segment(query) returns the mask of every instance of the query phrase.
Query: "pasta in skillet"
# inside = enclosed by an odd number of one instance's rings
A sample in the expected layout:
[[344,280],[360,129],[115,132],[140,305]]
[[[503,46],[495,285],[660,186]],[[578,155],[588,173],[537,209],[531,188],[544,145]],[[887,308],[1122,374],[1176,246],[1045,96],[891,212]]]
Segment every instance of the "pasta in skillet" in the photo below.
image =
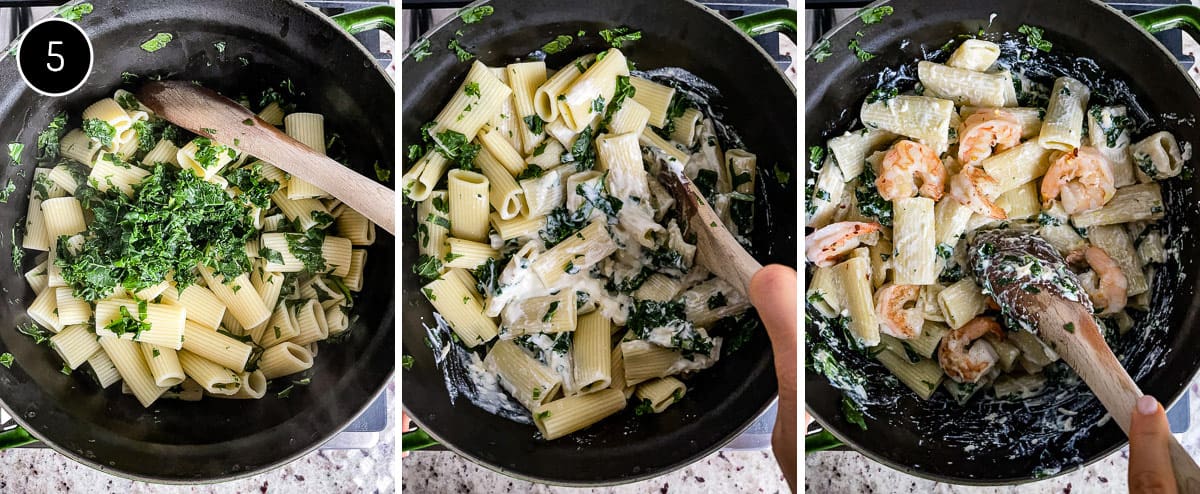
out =
[[[276,167],[204,137],[192,136],[156,116],[127,91],[120,90],[83,110],[81,127],[65,132],[68,116],[60,113],[38,139],[42,160],[54,166],[35,169],[22,248],[42,253],[25,276],[36,295],[26,312],[35,324],[21,330],[45,338],[64,361],[64,373],[86,367],[102,388],[120,384],[146,408],[163,397],[196,400],[203,398],[263,399],[270,381],[311,369],[318,345],[348,331],[355,292],[361,290],[367,247],[375,241],[375,226],[358,213]],[[298,112],[274,90],[266,92],[258,117],[320,153],[328,146],[322,114]]]
[[[1165,234],[1157,222],[1165,216],[1160,181],[1177,176],[1191,151],[1168,132],[1151,132],[1139,138],[1125,106],[1096,104],[1087,85],[1068,76],[1056,78],[1043,107],[1019,106],[1017,94],[1023,79],[998,65],[999,45],[972,38],[962,43],[943,64],[920,60],[917,65],[919,95],[876,90],[864,101],[859,115],[864,127],[831,139],[812,154],[821,161],[807,212],[806,256],[811,266],[807,295],[809,306],[827,324],[843,325],[882,364],[922,399],[929,399],[941,386],[961,404],[988,387],[998,399],[1035,396],[1046,382],[1042,370],[1059,356],[1028,329],[1011,327],[989,295],[964,271],[967,237],[980,229],[1011,228],[1035,230],[1068,260],[1102,319],[1122,334],[1135,324],[1129,311],[1147,311],[1156,264],[1166,262]],[[1043,276],[1035,259],[1025,266],[1031,277]]]
[[476,60],[452,98],[434,120],[421,129],[422,144],[408,146],[412,165],[402,178],[405,196],[416,203],[420,260],[412,269],[428,281],[421,290],[452,331],[456,344],[475,350],[479,367],[497,376],[502,389],[525,408],[545,440],[553,440],[587,427],[626,408],[632,397],[638,414],[662,412],[685,395],[688,386],[679,377],[712,366],[722,353],[723,338],[709,333],[722,320],[741,316],[751,306],[745,296],[695,263],[696,245],[685,237],[670,194],[654,177],[661,166],[681,167],[709,199],[732,232],[743,235],[751,229],[757,156],[743,149],[722,149],[713,120],[672,86],[632,74],[624,53],[615,48],[580,57],[555,72],[539,60],[491,68]]

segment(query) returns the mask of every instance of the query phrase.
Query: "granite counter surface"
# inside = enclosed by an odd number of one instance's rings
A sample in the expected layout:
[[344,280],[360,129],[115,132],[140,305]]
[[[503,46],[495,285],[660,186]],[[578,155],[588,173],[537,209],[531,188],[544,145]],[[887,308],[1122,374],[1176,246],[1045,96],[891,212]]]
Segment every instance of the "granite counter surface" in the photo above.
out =
[[730,451],[717,453],[687,467],[657,478],[615,487],[587,488],[570,488],[551,486],[513,479],[479,466],[451,452],[416,452],[402,460],[402,491],[406,494],[430,494],[448,492],[502,494],[514,493],[529,494],[579,494],[708,493],[790,493],[773,455],[768,451]]
[[[395,430],[390,421],[376,446],[369,450],[318,450],[281,468],[245,479],[209,485],[185,486],[166,486],[128,480],[92,469],[67,458],[49,449],[21,449],[0,451],[0,494],[64,493],[77,492],[92,494],[221,494],[268,493],[292,494],[391,493],[396,489],[393,468],[395,453]],[[389,387],[388,395],[395,391]]]

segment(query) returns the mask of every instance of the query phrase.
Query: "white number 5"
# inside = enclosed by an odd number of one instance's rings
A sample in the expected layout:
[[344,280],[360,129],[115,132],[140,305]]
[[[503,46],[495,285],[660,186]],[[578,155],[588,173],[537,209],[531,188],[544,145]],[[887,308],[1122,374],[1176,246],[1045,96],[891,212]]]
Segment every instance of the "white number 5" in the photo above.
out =
[[58,62],[57,67],[48,62],[46,67],[53,72],[60,72],[64,67],[65,61],[62,55],[54,52],[55,45],[60,45],[64,43],[61,41],[50,41],[48,44],[48,57],[57,58]]

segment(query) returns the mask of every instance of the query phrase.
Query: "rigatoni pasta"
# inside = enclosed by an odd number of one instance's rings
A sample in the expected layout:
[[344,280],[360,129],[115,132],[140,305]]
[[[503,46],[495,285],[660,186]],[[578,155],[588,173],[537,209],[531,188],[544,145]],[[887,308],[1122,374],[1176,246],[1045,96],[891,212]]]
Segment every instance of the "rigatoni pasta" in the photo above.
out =
[[[363,289],[366,257],[361,247],[375,243],[375,226],[362,215],[276,167],[209,138],[192,135],[149,112],[132,93],[122,90],[84,110],[82,127],[66,132],[67,113],[59,114],[39,139],[39,152],[54,168],[35,168],[25,239],[14,233],[13,245],[48,252],[21,269],[35,294],[26,311],[33,323],[54,334],[48,339],[69,370],[85,363],[102,388],[120,381],[147,408],[160,397],[194,400],[206,395],[258,399],[267,395],[268,381],[308,370],[318,343],[352,329],[355,292]],[[281,93],[296,94],[289,81],[284,91],[266,90],[255,109],[271,125],[285,125],[287,134],[319,153],[341,154],[340,136],[327,132],[323,114],[300,112]],[[308,311],[296,322],[297,307]]]
[[[865,129],[853,129],[809,149],[808,226],[815,229],[805,239],[809,273],[806,314],[811,318],[810,358],[829,371],[839,351],[861,347],[922,400],[930,400],[942,387],[961,405],[983,390],[1001,399],[1023,398],[1046,381],[1042,374],[1059,356],[1027,328],[1020,328],[973,276],[985,266],[967,261],[995,246],[975,236],[983,230],[1010,229],[1039,236],[1065,259],[1068,272],[1052,272],[1036,257],[1005,256],[1015,268],[996,283],[1017,283],[1028,293],[1041,293],[1039,283],[1073,277],[1113,336],[1130,331],[1138,321],[1137,311],[1149,311],[1155,264],[1174,261],[1167,255],[1165,231],[1156,221],[1167,216],[1165,192],[1159,182],[1183,174],[1191,147],[1171,132],[1149,129],[1135,100],[1080,82],[1091,78],[1020,72],[1026,65],[1001,54],[1012,47],[980,37],[962,40],[946,62],[917,61],[917,82],[891,79],[863,97],[858,117]],[[666,356],[657,357],[637,378],[650,379],[665,364]],[[855,384],[831,373],[827,376],[853,400]],[[1102,103],[1091,101],[1093,89]]]
[[[424,280],[421,292],[437,312],[436,327],[428,328],[432,352],[445,358],[465,357],[480,385],[497,386],[501,398],[526,413],[548,441],[570,434],[625,408],[633,395],[635,413],[673,413],[667,406],[684,397],[684,381],[693,373],[713,366],[723,354],[724,334],[750,321],[748,298],[697,263],[697,245],[684,232],[686,219],[656,176],[661,167],[677,168],[695,183],[744,243],[754,221],[759,182],[772,175],[731,128],[722,128],[707,105],[669,76],[635,73],[619,48],[579,57],[555,72],[537,60],[514,63],[504,69],[515,100],[521,145],[496,133],[505,123],[465,134],[455,153],[426,137],[411,149],[412,200],[416,200],[418,259],[410,269]],[[445,160],[432,163],[431,153]]]

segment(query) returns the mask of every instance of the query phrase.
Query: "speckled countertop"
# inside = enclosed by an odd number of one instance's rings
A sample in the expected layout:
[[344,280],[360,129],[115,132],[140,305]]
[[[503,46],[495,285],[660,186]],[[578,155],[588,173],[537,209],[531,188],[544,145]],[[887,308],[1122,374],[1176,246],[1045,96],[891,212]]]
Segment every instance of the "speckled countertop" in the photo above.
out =
[[[1128,446],[1083,469],[1051,479],[1019,486],[987,487],[962,486],[935,482],[905,474],[875,462],[855,452],[826,452],[809,455],[805,458],[804,473],[805,492],[817,494],[832,493],[906,493],[913,492],[947,494],[1036,493],[1060,493],[1127,492]],[[1189,385],[1190,411],[1190,423],[1187,432],[1175,435],[1193,457],[1200,458],[1200,377]],[[1183,52],[1193,58],[1200,56],[1200,46],[1188,36],[1183,36]],[[1189,73],[1200,85],[1200,64],[1190,69]],[[1200,0],[1192,0],[1193,4],[1200,5]]]
[[770,494],[790,492],[773,456],[769,451],[732,451],[716,453],[692,465],[669,474],[648,480],[616,487],[583,489],[556,487],[509,478],[468,461],[450,452],[417,452],[402,460],[402,492],[409,494],[441,493],[445,492],[546,494],[585,493],[595,494],[680,493],[713,492],[717,493],[750,492]]
[[[805,492],[815,494],[840,493],[907,493],[911,492],[952,494],[1019,493],[1060,493],[1127,492],[1128,446],[1083,469],[1054,478],[1018,486],[986,487],[961,486],[930,481],[899,472],[867,458],[856,452],[826,452],[810,454],[805,458],[804,475]],[[1190,401],[1190,424],[1187,432],[1175,435],[1193,457],[1200,458],[1200,377],[1189,385]]]
[[[394,420],[389,420],[387,428],[381,433],[379,442],[371,450],[319,450],[281,468],[249,478],[217,484],[181,487],[157,485],[128,480],[97,471],[69,459],[49,449],[20,449],[0,451],[0,493],[13,494],[63,492],[82,492],[93,494],[187,493],[191,494],[296,493],[338,494],[343,493],[393,493],[396,488],[393,473],[395,446]],[[386,393],[394,395],[394,383]]]

